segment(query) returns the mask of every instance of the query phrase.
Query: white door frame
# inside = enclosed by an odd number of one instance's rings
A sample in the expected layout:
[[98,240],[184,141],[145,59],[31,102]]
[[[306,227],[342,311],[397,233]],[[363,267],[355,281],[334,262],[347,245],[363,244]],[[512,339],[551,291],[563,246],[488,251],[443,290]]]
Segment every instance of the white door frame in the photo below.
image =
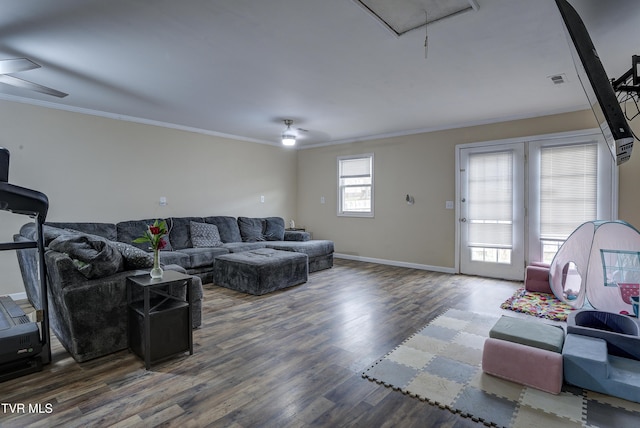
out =
[[[528,136],[507,139],[483,141],[456,145],[455,152],[455,185],[456,189],[455,208],[455,235],[456,247],[454,265],[455,272],[460,273],[460,226],[461,208],[460,203],[461,195],[460,170],[461,166],[460,159],[460,150],[466,148],[477,147],[506,145],[516,143],[527,143],[531,141],[535,141],[540,142],[546,140],[565,139],[569,139],[602,134],[598,128],[593,128],[584,130]],[[611,201],[612,207],[611,218],[616,220],[618,213],[618,169],[614,167],[612,174],[612,194]],[[525,224],[525,263],[529,261],[529,244],[528,240],[529,232],[529,222],[527,217]],[[528,170],[525,172],[526,190],[528,187],[528,183],[529,175]]]
[[512,245],[510,263],[504,263],[476,261],[472,259],[469,247],[463,242],[465,235],[463,227],[470,225],[467,221],[468,216],[467,205],[465,201],[469,196],[466,186],[467,180],[459,179],[458,199],[459,207],[458,223],[460,234],[459,238],[458,251],[460,263],[459,271],[466,274],[515,280],[520,280],[524,277],[525,237],[525,201],[524,197],[525,181],[525,142],[514,142],[507,144],[478,145],[460,148],[458,155],[460,165],[457,176],[462,177],[467,175],[468,162],[463,161],[474,154],[489,153],[511,153],[513,158],[512,178],[513,182],[512,197]]

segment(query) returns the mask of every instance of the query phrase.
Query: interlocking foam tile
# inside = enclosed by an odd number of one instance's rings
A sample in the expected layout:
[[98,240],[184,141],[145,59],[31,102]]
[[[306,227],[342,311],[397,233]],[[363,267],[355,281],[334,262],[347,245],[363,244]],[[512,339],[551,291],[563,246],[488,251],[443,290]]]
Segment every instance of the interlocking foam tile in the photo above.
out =
[[451,309],[408,339],[363,373],[364,377],[434,404],[445,407],[452,411],[487,424],[514,428],[527,427],[587,427],[591,428],[600,427],[612,428],[640,426],[640,404],[600,394],[565,384],[560,394],[555,395],[485,374],[481,368],[482,347],[489,331],[498,319],[499,315],[489,315]]
[[393,353],[389,355],[389,360],[417,369],[421,369],[433,359],[434,355],[405,345],[400,345],[395,349]]
[[389,384],[398,388],[406,386],[410,380],[414,378],[418,371],[417,370],[401,364],[388,360],[381,360],[378,364],[371,368],[371,376],[377,379],[383,380],[384,384]]
[[465,384],[469,382],[478,369],[475,367],[453,360],[440,356],[436,356],[424,369],[423,371],[460,383]]
[[624,409],[613,407],[609,405],[595,401],[587,400],[586,422],[587,426],[603,426],[626,427],[635,427],[640,426],[640,413]]
[[469,324],[469,320],[462,320],[452,317],[440,316],[433,320],[430,325],[435,326],[439,326],[458,331],[462,330]]
[[428,399],[436,403],[448,406],[452,405],[455,399],[463,388],[464,385],[426,372],[422,372],[416,376],[414,380],[407,385],[407,389],[412,393],[424,398]]
[[469,384],[469,386],[485,391],[487,393],[513,401],[518,402],[521,395],[526,387],[522,385],[489,375],[479,370]]
[[443,341],[448,342],[457,335],[459,331],[453,328],[434,325],[429,325],[422,330],[417,333],[416,336],[426,336],[438,339]]
[[[580,421],[570,420],[559,416],[538,411],[527,406],[520,406],[515,415],[511,425],[514,428],[551,427],[582,428],[583,426]],[[509,426],[508,424],[504,426]]]
[[453,343],[441,350],[439,354],[442,356],[471,365],[479,365],[481,361],[482,355],[482,349],[474,348],[470,348],[466,346],[457,343]]
[[572,393],[564,391],[557,395],[551,394],[532,388],[526,388],[521,399],[521,404],[540,410],[546,413],[554,414],[574,421],[581,421],[583,412],[583,399],[582,395],[575,395]]
[[492,422],[499,426],[508,426],[518,406],[517,401],[513,401],[493,395],[487,393],[481,390],[468,386],[462,390],[452,407],[454,407],[462,413],[471,415],[476,418]]
[[481,336],[464,332],[460,332],[453,340],[453,342],[462,345],[470,347],[477,349],[482,350],[484,345],[486,338]]
[[449,341],[436,339],[432,337],[424,335],[415,335],[405,342],[404,341],[404,345],[416,349],[426,352],[434,353],[438,353],[442,349],[447,346],[448,342]]

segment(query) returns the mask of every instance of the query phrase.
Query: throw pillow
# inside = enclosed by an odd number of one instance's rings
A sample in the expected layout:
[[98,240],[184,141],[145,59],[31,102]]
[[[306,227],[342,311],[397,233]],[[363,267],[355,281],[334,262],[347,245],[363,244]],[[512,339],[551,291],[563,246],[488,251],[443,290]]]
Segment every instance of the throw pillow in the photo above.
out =
[[284,240],[285,231],[285,227],[284,220],[280,217],[266,217],[265,220],[265,228],[264,235],[266,240],[271,241],[280,241]]
[[243,243],[244,242],[251,242],[264,241],[265,239],[263,233],[263,220],[259,218],[238,217],[238,223]]
[[119,251],[123,259],[125,270],[144,269],[151,268],[153,265],[153,255],[132,245],[127,244],[125,243],[112,241],[112,243]]
[[191,221],[190,225],[191,239],[194,248],[211,247],[218,247],[223,245],[218,229],[216,225]]

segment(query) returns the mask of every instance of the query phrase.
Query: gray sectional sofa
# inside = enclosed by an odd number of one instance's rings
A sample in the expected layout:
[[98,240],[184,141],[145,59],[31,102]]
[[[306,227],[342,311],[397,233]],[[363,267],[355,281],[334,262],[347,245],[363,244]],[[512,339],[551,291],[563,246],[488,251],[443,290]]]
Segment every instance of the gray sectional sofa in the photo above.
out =
[[[45,261],[47,267],[50,323],[52,329],[63,345],[79,363],[128,348],[126,277],[148,272],[154,260],[147,244],[133,243],[155,219],[125,221],[117,223],[46,223],[44,227]],[[169,230],[167,246],[160,253],[160,260],[165,269],[176,270],[195,276],[192,286],[194,328],[200,326],[202,313],[202,284],[212,282],[215,259],[220,255],[266,248],[303,253],[308,257],[308,271],[312,272],[333,267],[333,242],[326,240],[312,240],[307,232],[286,231],[281,217],[256,218],[221,216],[206,217],[173,217],[164,219]],[[39,302],[38,290],[37,255],[34,249],[17,250],[19,264],[27,293],[33,301]],[[27,223],[13,239],[17,242],[34,239],[35,223]]]

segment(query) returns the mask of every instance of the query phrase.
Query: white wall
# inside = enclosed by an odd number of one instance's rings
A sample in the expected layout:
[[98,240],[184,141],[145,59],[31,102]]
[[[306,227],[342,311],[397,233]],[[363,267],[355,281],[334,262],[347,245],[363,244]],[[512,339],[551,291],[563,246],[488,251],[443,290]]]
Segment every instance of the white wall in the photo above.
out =
[[[445,209],[445,201],[455,199],[455,145],[466,143],[593,128],[593,115],[588,111],[429,133],[293,151],[271,146],[236,141],[188,132],[8,102],[0,100],[0,145],[11,150],[10,183],[43,191],[51,199],[49,221],[96,221],[115,222],[128,219],[194,215],[281,216],[309,229],[316,238],[334,240],[337,252],[359,258],[426,267],[453,269],[455,256],[455,211]],[[336,156],[375,152],[376,194],[376,217],[372,219],[337,218]],[[640,227],[640,205],[636,190],[640,175],[640,156],[632,156],[632,160],[620,168],[620,218]],[[14,251],[0,252],[0,294],[23,292]],[[25,221],[24,217],[0,211],[0,240],[7,242]],[[415,204],[409,207],[404,200],[407,192],[415,197]],[[160,196],[167,196],[169,205],[161,208],[157,202]],[[259,202],[259,195],[265,195],[265,204]]]
[[[273,146],[232,140],[212,136],[5,101],[0,101],[0,146],[8,148],[11,153],[9,183],[38,190],[46,194],[51,202],[47,221],[84,221],[117,222],[123,220],[160,217],[224,215],[239,216],[281,216],[287,219],[296,217],[296,152]],[[18,293],[24,291],[14,250],[0,253],[0,294]],[[0,211],[0,240],[7,243],[29,218]],[[162,208],[158,203],[161,195],[167,197],[168,205]],[[260,195],[265,195],[265,202],[260,204]]]
[[[308,226],[316,237],[335,241],[335,251],[352,258],[445,271],[454,271],[456,244],[455,239],[456,211],[445,209],[445,202],[455,200],[455,146],[459,144],[504,139],[591,128],[595,126],[591,111],[579,112],[479,126],[302,150],[298,153],[298,222]],[[349,218],[337,216],[337,156],[368,153],[375,153],[375,218]],[[415,197],[415,205],[408,205],[405,201],[406,193]],[[325,196],[325,204],[320,204],[321,196]]]

